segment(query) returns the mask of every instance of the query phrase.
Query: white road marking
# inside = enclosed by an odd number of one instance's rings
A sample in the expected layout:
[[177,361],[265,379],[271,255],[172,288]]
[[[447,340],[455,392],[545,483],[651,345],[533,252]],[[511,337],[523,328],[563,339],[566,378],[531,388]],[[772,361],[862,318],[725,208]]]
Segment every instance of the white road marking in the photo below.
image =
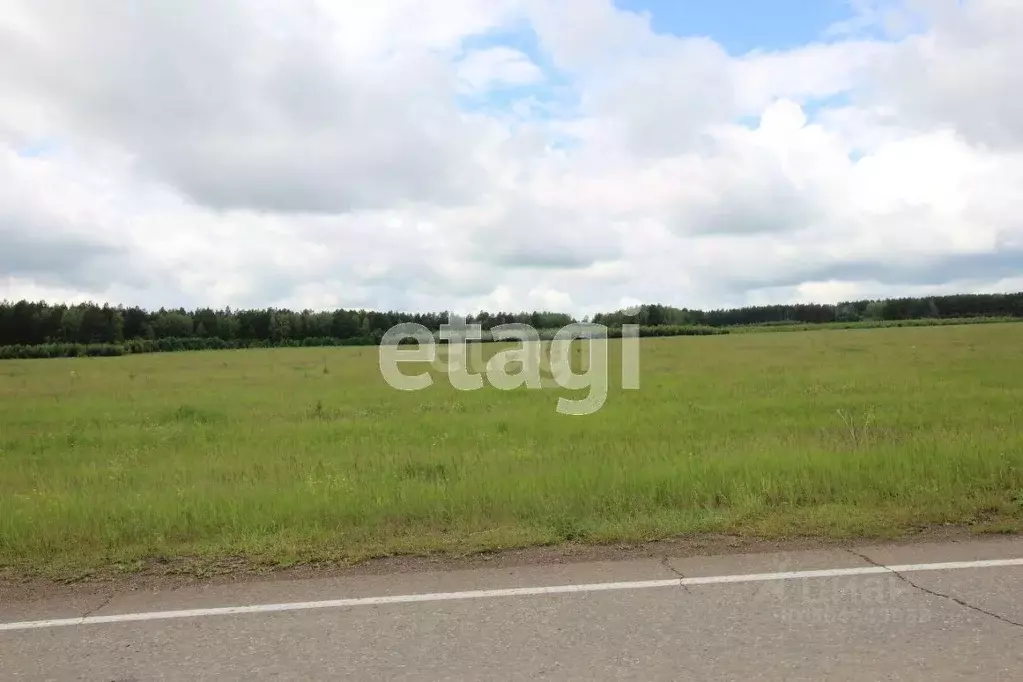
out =
[[870,566],[770,573],[726,575],[641,581],[529,587],[336,599],[331,600],[148,612],[4,623],[0,623],[0,631],[12,631],[67,626],[201,617],[379,605],[523,596],[551,595],[619,590],[633,590],[657,588],[839,577],[864,575],[1019,566],[1023,566],[1023,558],[984,560],[886,566]]

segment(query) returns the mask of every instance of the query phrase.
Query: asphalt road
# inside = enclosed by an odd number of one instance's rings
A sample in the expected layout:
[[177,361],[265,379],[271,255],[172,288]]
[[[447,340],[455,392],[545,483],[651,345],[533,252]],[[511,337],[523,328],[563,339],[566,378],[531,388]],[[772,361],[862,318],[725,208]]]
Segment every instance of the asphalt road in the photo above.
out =
[[[563,565],[238,584],[54,600],[12,601],[0,604],[0,680],[394,680],[928,680],[1023,680],[1023,559],[1023,540],[1008,539],[896,547]],[[223,614],[208,609],[255,605],[255,612]],[[566,585],[577,586],[545,593],[534,588]],[[114,617],[112,622],[80,621],[85,614],[92,618]],[[998,565],[976,565],[978,560],[1006,560]]]

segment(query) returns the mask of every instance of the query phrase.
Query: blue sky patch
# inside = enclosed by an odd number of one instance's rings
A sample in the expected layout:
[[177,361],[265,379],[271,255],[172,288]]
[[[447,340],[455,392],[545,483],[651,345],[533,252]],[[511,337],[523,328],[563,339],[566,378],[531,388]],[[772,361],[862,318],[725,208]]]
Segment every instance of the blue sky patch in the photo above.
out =
[[703,36],[713,39],[732,55],[740,55],[755,50],[775,50],[791,48],[823,40],[825,32],[833,24],[853,18],[856,13],[848,0],[713,0],[615,0],[615,5],[621,9],[649,14],[653,30],[658,33],[682,36]]
[[58,151],[59,146],[55,140],[47,139],[38,139],[25,142],[14,147],[15,153],[24,158],[38,158],[50,156]]
[[[497,83],[483,91],[462,94],[456,97],[457,104],[463,111],[490,115],[511,120],[510,127],[515,130],[518,123],[531,124],[574,118],[578,110],[579,96],[570,77],[558,69],[541,49],[536,35],[527,22],[468,38],[462,42],[460,60],[475,51],[498,47],[507,47],[523,53],[541,70],[543,77],[539,82],[524,85]],[[578,141],[568,135],[547,131],[548,142],[552,148],[567,149],[575,147]]]
[[463,41],[460,59],[477,50],[498,47],[508,47],[522,52],[543,71],[544,77],[540,83],[525,85],[499,85],[485,92],[461,97],[459,103],[466,110],[509,110],[514,103],[527,99],[534,99],[542,107],[574,107],[577,102],[571,79],[559,70],[540,48],[536,35],[527,22],[470,37]]
[[[681,37],[705,37],[714,41],[734,57],[800,48],[810,43],[826,43],[847,39],[852,32],[862,37],[878,31],[878,18],[883,8],[890,8],[893,0],[707,0],[611,0],[619,10],[646,15],[654,33]],[[527,20],[464,39],[461,45],[461,59],[478,50],[497,47],[511,48],[524,54],[543,72],[541,82],[526,84],[497,83],[481,91],[463,93],[457,97],[458,106],[464,111],[500,117],[510,122],[539,122],[571,118],[578,112],[579,96],[571,75],[559,70],[539,44],[537,36]],[[847,93],[816,99],[799,98],[808,122],[815,122],[821,110],[850,104]],[[734,122],[755,129],[760,123],[759,113],[740,118]],[[572,147],[572,141],[562,136],[554,146]]]

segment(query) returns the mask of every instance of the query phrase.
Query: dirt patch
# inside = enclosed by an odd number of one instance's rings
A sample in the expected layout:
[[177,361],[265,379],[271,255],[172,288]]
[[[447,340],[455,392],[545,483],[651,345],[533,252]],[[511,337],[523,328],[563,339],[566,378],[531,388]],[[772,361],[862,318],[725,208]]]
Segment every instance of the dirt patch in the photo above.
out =
[[819,537],[768,539],[710,534],[637,544],[589,545],[570,543],[547,547],[534,547],[462,556],[399,556],[368,560],[355,565],[319,563],[288,567],[266,567],[241,559],[225,560],[214,565],[204,564],[201,569],[185,560],[154,562],[131,574],[116,573],[96,574],[69,583],[42,579],[0,579],[0,603],[27,602],[77,597],[105,596],[139,590],[171,590],[187,587],[254,582],[299,580],[321,578],[462,570],[478,568],[506,568],[620,560],[678,558],[859,547],[864,545],[883,546],[974,540],[984,536],[969,527],[941,526],[894,538],[881,539],[865,538],[843,540]]

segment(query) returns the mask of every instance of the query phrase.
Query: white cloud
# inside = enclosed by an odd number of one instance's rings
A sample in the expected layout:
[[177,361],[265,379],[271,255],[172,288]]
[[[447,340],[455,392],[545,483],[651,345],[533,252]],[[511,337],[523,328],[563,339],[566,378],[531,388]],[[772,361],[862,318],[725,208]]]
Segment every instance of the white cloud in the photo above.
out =
[[876,81],[868,91],[879,101],[888,104],[899,119],[921,127],[954,129],[975,144],[1002,147],[1023,145],[1023,75],[1017,67],[1023,57],[1023,5],[1013,0],[970,0],[966,2],[916,3],[930,23],[928,31],[907,36],[876,69]]
[[[587,314],[641,301],[703,306],[1016,287],[1023,260],[1023,148],[1023,85],[1018,74],[1023,5],[1005,0],[864,4],[860,20],[832,32],[831,42],[734,56],[712,40],[656,34],[646,17],[617,10],[609,0],[457,0],[441,5],[403,0],[362,3],[278,0],[174,3],[174,7],[103,0],[92,3],[10,1],[0,22],[0,298],[96,299],[153,306],[222,305],[450,310],[552,308]],[[536,54],[500,37],[524,26],[536,33]],[[907,8],[925,21],[908,34],[889,19]],[[483,108],[461,109],[458,97],[467,93],[488,99]],[[882,37],[863,35],[881,20],[889,23]],[[509,100],[504,87],[533,90]],[[39,144],[43,154],[18,155]]]
[[543,80],[543,72],[528,56],[519,50],[499,46],[485,49],[473,50],[458,63],[458,74],[464,85],[463,90],[474,92],[485,91],[495,87],[528,85]]

